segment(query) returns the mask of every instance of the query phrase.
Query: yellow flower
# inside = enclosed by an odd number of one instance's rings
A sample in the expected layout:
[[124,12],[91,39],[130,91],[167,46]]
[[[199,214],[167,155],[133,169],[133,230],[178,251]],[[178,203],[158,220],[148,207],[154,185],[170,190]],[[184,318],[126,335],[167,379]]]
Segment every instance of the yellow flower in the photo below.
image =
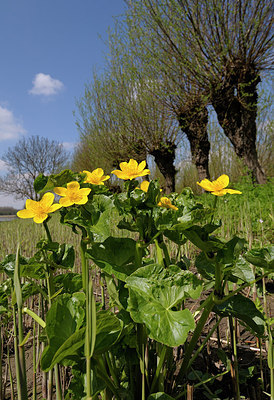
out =
[[146,163],[146,161],[142,161],[138,166],[138,164],[136,160],[130,159],[129,163],[125,162],[121,162],[120,165],[120,169],[122,170],[115,170],[111,172],[116,175],[118,178],[126,180],[130,180],[143,176],[150,174],[150,170],[149,169],[145,169]]
[[175,210],[178,210],[178,207],[177,207],[172,204],[170,199],[166,197],[161,197],[160,199],[160,203],[159,201],[158,206],[168,208]]
[[140,185],[140,188],[138,188],[145,192],[149,191],[148,190],[148,189],[150,182],[148,181],[142,181]]
[[85,182],[84,180],[84,183],[88,183],[96,185],[104,185],[104,181],[108,180],[111,177],[109,176],[110,175],[104,176],[104,172],[102,168],[98,168],[91,172],[90,172],[86,170],[82,171],[87,175]]
[[29,199],[26,200],[26,208],[17,212],[17,216],[20,218],[33,218],[34,222],[38,223],[42,223],[43,221],[47,219],[49,213],[51,213],[57,210],[63,206],[60,204],[53,204],[54,198],[54,194],[49,192],[45,193],[40,201],[36,201]]
[[196,183],[200,186],[205,190],[210,192],[214,195],[218,196],[222,196],[226,194],[226,193],[233,194],[239,194],[243,193],[237,190],[229,189],[224,189],[228,186],[229,182],[229,178],[227,175],[223,174],[217,180],[213,181],[212,182],[207,179],[203,179],[200,183],[198,182]]
[[59,202],[62,206],[67,207],[68,207],[74,204],[78,204],[79,205],[87,203],[88,199],[88,197],[87,197],[91,190],[90,188],[84,188],[80,189],[80,185],[77,181],[73,181],[67,184],[67,188],[61,187],[56,187],[54,188],[54,192],[58,195],[64,197],[62,198],[61,198]]

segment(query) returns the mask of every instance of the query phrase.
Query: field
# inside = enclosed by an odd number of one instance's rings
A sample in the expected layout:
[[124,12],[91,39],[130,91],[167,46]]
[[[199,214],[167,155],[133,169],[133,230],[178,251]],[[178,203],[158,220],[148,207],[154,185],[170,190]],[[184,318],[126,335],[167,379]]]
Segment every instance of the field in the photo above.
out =
[[156,182],[151,184],[152,189],[145,194],[131,182],[126,188],[127,196],[123,193],[114,197],[105,190],[92,188],[91,199],[86,205],[61,213],[61,221],[57,211],[46,224],[35,224],[31,219],[0,222],[0,287],[1,347],[2,371],[0,393],[1,399],[94,399],[162,400],[179,399],[242,399],[258,400],[269,399],[274,390],[272,337],[273,333],[273,264],[270,247],[273,229],[273,185],[253,186],[246,184],[233,185],[243,194],[220,196],[214,209],[214,196],[208,193],[194,197],[189,190],[169,197],[178,210],[169,207],[156,207],[160,192]]

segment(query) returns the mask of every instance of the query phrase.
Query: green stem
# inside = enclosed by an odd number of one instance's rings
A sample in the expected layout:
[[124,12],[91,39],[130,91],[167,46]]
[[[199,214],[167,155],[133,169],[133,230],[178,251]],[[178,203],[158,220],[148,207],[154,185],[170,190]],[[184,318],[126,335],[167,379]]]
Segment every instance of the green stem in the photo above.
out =
[[45,229],[47,237],[50,243],[51,241],[52,243],[52,238],[50,232],[46,221],[43,221],[43,225]]
[[21,378],[20,363],[19,359],[18,346],[17,324],[16,319],[16,313],[14,305],[13,308],[13,316],[14,336],[14,349],[15,357],[16,377],[16,381],[18,397],[18,400],[22,400]]
[[33,395],[32,399],[35,400],[36,400],[37,396],[37,386],[36,377],[37,371],[36,354],[36,328],[35,321],[33,321]]
[[109,353],[107,352],[105,353],[105,357],[109,370],[109,371],[114,382],[117,387],[119,387],[119,382],[116,374],[115,367],[116,366],[113,366],[109,356]]
[[168,250],[166,245],[163,241],[160,246],[163,250],[165,258],[165,266],[168,267],[171,263],[171,262]]
[[212,335],[213,333],[219,325],[222,319],[221,317],[216,324],[215,324],[207,335],[203,342],[197,350],[194,355],[190,360],[189,362],[189,366],[191,366],[204,347]]
[[220,263],[216,262],[215,265],[215,294],[216,294],[218,299],[222,298],[222,273],[221,268],[222,270],[222,266]]
[[159,360],[155,374],[151,385],[150,392],[151,393],[153,393],[160,374],[161,369],[165,360],[167,350],[167,346],[163,345]]
[[197,325],[194,331],[192,338],[189,343],[187,347],[181,367],[176,379],[176,381],[179,381],[187,372],[189,368],[189,365],[192,353],[197,343],[205,324],[212,309],[214,305],[213,297],[213,293],[211,293],[208,298],[206,302],[205,307]]
[[211,217],[210,224],[214,223],[213,222],[214,216],[216,209],[218,198],[218,196],[215,196],[213,205],[213,209],[214,211]]
[[231,336],[232,356],[232,360],[231,367],[233,370],[233,374],[232,379],[234,388],[235,400],[240,400],[239,376],[238,368],[237,347],[236,338],[236,334],[235,319],[233,319],[230,315],[229,317],[229,323]]
[[142,245],[140,242],[136,242],[136,252],[135,259],[136,265],[138,268],[142,267],[142,256],[143,252]]
[[86,255],[87,245],[86,241],[82,239],[80,245],[80,253],[81,263],[82,281],[82,287],[84,291],[85,293],[87,289],[88,275],[88,269]]

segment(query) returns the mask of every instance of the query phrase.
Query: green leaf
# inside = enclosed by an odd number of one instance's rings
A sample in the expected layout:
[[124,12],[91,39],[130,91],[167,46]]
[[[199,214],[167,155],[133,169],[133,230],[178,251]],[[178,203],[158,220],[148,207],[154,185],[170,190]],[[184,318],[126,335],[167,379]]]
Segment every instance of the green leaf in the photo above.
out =
[[245,254],[244,256],[247,261],[256,266],[270,271],[274,271],[274,246],[270,246],[260,249],[252,250]]
[[46,352],[43,352],[42,358],[43,362],[42,361],[43,366],[42,367],[44,371],[48,371],[53,368],[55,364],[60,363],[64,359],[69,358],[77,353],[78,349],[84,345],[85,339],[85,326],[72,334],[57,350],[52,357],[50,365],[45,368],[45,359],[47,356],[49,360],[53,352],[51,346],[45,349]]
[[53,260],[55,264],[56,264],[61,268],[70,269],[68,268],[73,268],[75,259],[75,254],[73,246],[68,244],[62,244],[60,245],[59,245],[57,250],[53,254]]
[[79,180],[80,175],[72,172],[73,171],[66,169],[68,170],[64,170],[57,174],[53,174],[49,176],[44,176],[46,175],[41,174],[35,179],[34,184],[34,188],[37,193],[43,193],[48,191],[52,191],[55,187],[60,187],[64,186],[69,182],[76,180]]
[[226,301],[220,305],[214,306],[214,311],[218,314],[223,317],[232,316],[237,318],[240,320],[248,327],[260,337],[264,335],[265,323],[264,317],[262,313],[257,309],[253,301],[246,297],[240,294],[237,294]]
[[35,313],[31,310],[26,307],[24,307],[23,310],[23,312],[28,314],[29,315],[43,328],[47,327],[46,326],[46,323]]
[[76,293],[72,295],[67,294],[59,295],[52,305],[46,316],[46,333],[49,341],[49,345],[45,349],[42,355],[41,362],[42,369],[47,370],[50,368],[56,353],[67,340],[78,330],[79,330],[83,322],[85,315],[85,297],[84,293]]
[[[16,256],[15,254],[9,254],[9,255],[4,258],[4,259],[0,264],[0,272],[5,272],[9,277],[13,279],[14,277],[15,264]],[[20,271],[21,272],[23,266],[27,264],[28,263],[27,259],[19,255]]]
[[235,264],[231,270],[230,273],[231,276],[240,279],[244,282],[251,282],[255,280],[255,276],[249,262],[245,260],[245,258],[241,256],[240,255]]
[[126,280],[126,286],[129,290],[128,309],[133,320],[138,323],[145,323],[149,337],[167,345],[173,347],[184,343],[187,337],[189,331],[195,328],[195,323],[191,313],[188,309],[176,311],[176,306],[187,297],[197,298],[201,295],[202,283],[195,275],[188,271],[183,271],[178,267],[174,265],[164,268],[155,264],[140,268]]
[[156,392],[158,393],[151,394],[148,398],[148,400],[174,400],[174,398],[168,395],[163,392]]
[[64,222],[77,225],[83,227],[91,232],[96,235],[96,241],[101,241],[105,239],[110,236],[111,223],[110,220],[112,213],[114,209],[114,204],[112,198],[105,195],[94,195],[92,199],[82,207],[80,208],[73,207],[68,211],[64,217]]
[[87,255],[102,269],[108,274],[113,275],[117,278],[123,281],[133,272],[136,270],[136,266],[133,263],[135,259],[135,255],[136,243],[133,239],[127,238],[119,238],[109,237],[102,243],[93,243],[90,249],[87,250]]
[[94,354],[100,354],[108,350],[112,345],[116,343],[120,336],[123,328],[123,322],[118,318],[114,314],[108,310],[103,310],[98,312],[96,318],[96,339],[95,343]]
[[72,293],[70,294],[80,291],[82,288],[82,278],[81,274],[75,273],[63,273],[65,274],[56,275],[58,276],[54,277],[54,282],[56,289],[63,288],[62,294],[63,293]]
[[207,255],[205,252],[201,252],[196,258],[195,261],[195,265],[198,271],[202,276],[203,277],[208,280],[213,280],[215,276],[215,267],[214,260],[211,260]]
[[206,227],[202,227],[195,225],[188,229],[183,231],[183,232],[188,239],[197,247],[205,252],[215,252],[224,247],[225,245],[218,240],[218,239],[213,237],[209,237]]

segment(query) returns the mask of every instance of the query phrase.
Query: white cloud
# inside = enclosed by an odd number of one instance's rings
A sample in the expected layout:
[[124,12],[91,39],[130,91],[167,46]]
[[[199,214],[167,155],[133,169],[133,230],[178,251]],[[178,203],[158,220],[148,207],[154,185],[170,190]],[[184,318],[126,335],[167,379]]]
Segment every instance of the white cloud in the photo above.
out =
[[13,139],[17,139],[18,138],[20,134],[22,134],[26,133],[25,129],[22,126],[16,119],[11,111],[4,107],[0,106],[0,141]]
[[63,142],[62,144],[65,150],[69,151],[74,150],[74,149],[77,145],[77,143],[73,142]]
[[64,87],[63,83],[59,80],[52,78],[50,75],[42,73],[38,73],[37,75],[36,73],[34,80],[32,81],[33,85],[32,89],[28,92],[33,95],[50,96],[55,95],[59,93],[63,88]]

